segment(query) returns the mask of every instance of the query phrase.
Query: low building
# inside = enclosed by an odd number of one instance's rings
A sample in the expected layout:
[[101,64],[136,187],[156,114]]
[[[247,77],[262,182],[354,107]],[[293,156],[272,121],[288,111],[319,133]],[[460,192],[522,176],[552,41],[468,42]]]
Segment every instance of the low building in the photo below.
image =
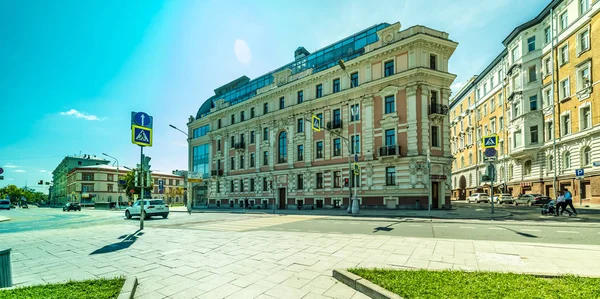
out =
[[[152,198],[161,198],[167,203],[171,204],[176,203],[184,203],[185,195],[185,177],[182,172],[174,171],[170,174],[156,171],[152,171],[153,187]],[[159,189],[159,180],[163,180],[163,184],[164,188],[162,192]]]
[[69,173],[73,168],[94,165],[106,165],[110,163],[110,161],[97,157],[93,155],[86,154],[82,156],[80,155],[66,156],[52,172],[53,178],[53,186],[51,187],[50,202],[52,204],[63,204],[69,200],[69,196],[71,193],[67,191],[67,184],[68,186],[67,178]]

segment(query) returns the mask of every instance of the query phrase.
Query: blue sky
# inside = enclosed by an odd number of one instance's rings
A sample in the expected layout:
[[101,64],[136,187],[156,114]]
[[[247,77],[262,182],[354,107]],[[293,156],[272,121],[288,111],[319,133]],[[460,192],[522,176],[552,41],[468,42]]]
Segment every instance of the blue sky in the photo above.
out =
[[293,60],[293,51],[301,45],[311,52],[377,23],[401,23],[403,28],[419,24],[447,32],[459,45],[450,62],[450,71],[458,75],[454,89],[479,72],[502,50],[501,42],[514,27],[534,17],[548,4],[549,0],[446,1],[442,0],[344,1],[309,0],[305,1],[251,1],[189,0],[167,1],[145,0],[96,0],[26,1],[0,0],[0,163],[6,180],[0,181],[0,187],[10,184],[37,186],[37,181],[51,179],[50,173],[66,155],[79,153],[100,156],[104,152],[117,157],[122,165],[134,166],[139,160],[139,148],[131,144],[130,111],[144,111],[154,117],[154,146],[144,151],[152,157],[152,168],[165,172],[186,168],[187,153],[185,136],[167,126],[172,124],[185,130],[188,116],[195,115],[202,102],[212,95],[215,88],[243,75],[253,79]]

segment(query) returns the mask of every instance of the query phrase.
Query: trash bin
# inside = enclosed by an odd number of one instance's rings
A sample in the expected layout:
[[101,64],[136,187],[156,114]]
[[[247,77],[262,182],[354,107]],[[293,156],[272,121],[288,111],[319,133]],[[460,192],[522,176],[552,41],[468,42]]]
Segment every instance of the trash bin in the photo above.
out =
[[0,250],[0,288],[12,287],[12,273],[11,269],[10,254],[11,250],[9,247],[8,249]]

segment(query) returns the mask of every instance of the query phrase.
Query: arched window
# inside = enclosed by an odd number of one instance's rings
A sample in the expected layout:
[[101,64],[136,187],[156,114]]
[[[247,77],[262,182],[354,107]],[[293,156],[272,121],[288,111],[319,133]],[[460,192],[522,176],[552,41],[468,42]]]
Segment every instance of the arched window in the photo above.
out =
[[473,165],[473,154],[471,153],[469,153],[469,165]]
[[500,176],[496,179],[501,182],[505,180],[505,171],[504,167],[500,167],[500,172],[499,170]]
[[530,159],[523,164],[523,174],[526,176],[531,175],[531,173],[532,163]]
[[287,135],[285,131],[284,131],[280,133],[278,140],[278,163],[283,163],[287,162]]
[[571,168],[571,156],[569,151],[566,151],[564,154],[564,160],[563,158],[564,164],[564,169],[568,169]]
[[461,166],[460,164],[461,168],[464,168],[465,160],[464,162],[464,157],[465,156],[461,157]]
[[512,179],[513,177],[514,172],[514,168],[512,164],[510,165],[509,166],[509,171],[508,175],[509,179]]
[[587,166],[591,164],[591,148],[589,147],[585,147],[582,152],[582,166]]
[[554,160],[552,155],[551,154],[548,158],[548,162],[546,163],[548,163],[547,167],[549,171],[553,171],[554,167]]

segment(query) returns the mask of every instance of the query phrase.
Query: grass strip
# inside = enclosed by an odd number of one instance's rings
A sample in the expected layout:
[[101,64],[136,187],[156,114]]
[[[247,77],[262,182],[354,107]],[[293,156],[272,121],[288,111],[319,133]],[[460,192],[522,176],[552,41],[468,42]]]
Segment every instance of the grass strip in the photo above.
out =
[[66,283],[38,285],[5,290],[0,290],[0,299],[36,299],[40,298],[49,299],[77,299],[84,298],[102,299],[117,298],[126,278],[118,277],[119,278],[105,279],[107,278],[79,281],[70,281]]

